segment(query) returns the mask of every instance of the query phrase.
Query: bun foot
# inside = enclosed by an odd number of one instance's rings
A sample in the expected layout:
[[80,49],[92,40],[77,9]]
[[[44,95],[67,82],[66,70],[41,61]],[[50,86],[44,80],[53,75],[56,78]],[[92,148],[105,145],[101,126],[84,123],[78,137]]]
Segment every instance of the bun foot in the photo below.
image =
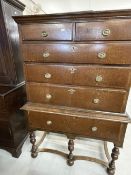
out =
[[36,151],[35,153],[31,153],[31,157],[34,158],[35,158],[39,155],[38,154]]
[[12,156],[16,158],[20,158],[19,157],[22,151],[20,146],[20,148],[18,149],[14,149],[12,152]]
[[73,166],[74,164],[74,160],[67,160],[67,164],[70,166]]
[[107,168],[107,171],[108,175],[114,175],[115,174],[115,170],[113,169]]

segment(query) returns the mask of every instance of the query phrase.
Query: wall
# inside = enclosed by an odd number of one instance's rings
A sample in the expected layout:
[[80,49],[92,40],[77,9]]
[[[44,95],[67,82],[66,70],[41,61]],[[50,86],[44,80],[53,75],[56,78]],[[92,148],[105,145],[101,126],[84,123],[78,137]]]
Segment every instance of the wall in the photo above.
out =
[[[41,7],[41,4],[36,4],[38,3],[36,2],[40,0],[19,0],[20,1],[24,4],[26,5],[26,7],[23,14],[26,15],[40,14],[43,13],[41,14],[45,13]],[[42,1],[41,2],[42,4]]]
[[37,2],[41,2],[43,4],[42,7],[45,11],[47,13],[56,13],[60,12],[77,11],[96,10],[100,10],[115,9],[126,9],[131,8],[131,0],[37,0]]
[[19,0],[22,2],[27,6],[24,12],[24,15],[29,14],[33,14],[48,13],[56,13],[78,11],[96,10],[101,10],[118,9],[131,9],[131,0]]

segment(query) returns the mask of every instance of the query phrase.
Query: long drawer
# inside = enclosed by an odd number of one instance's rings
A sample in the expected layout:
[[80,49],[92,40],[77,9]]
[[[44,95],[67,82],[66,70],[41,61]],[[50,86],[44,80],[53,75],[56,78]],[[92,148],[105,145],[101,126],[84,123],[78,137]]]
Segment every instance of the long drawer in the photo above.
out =
[[113,19],[109,20],[95,21],[90,21],[83,23],[84,22],[78,23],[76,23],[76,39],[77,41],[90,40],[131,40],[131,32],[130,27],[131,29],[131,24],[130,19]]
[[52,24],[33,24],[23,25],[21,26],[22,40],[40,40],[44,41],[49,40],[72,40],[72,23],[56,23]]
[[116,112],[124,112],[128,93],[124,90],[110,89],[94,88],[86,87],[66,86],[57,85],[42,83],[27,83],[26,88],[27,89],[28,101],[35,103],[41,103],[46,104],[44,103],[55,105],[67,106],[95,110],[107,111]]
[[107,121],[102,119],[90,119],[87,117],[76,117],[71,115],[59,114],[58,109],[57,109],[56,113],[49,112],[45,112],[29,111],[28,114],[28,120],[29,128],[31,129],[35,129],[54,132],[58,132],[66,134],[71,134],[71,133],[78,136],[85,136],[91,138],[95,138],[102,139],[108,141],[113,141],[113,143],[115,143],[120,146],[122,146],[123,142],[123,139],[126,127],[127,124],[125,123],[111,121]]
[[81,65],[74,65],[46,64],[36,64],[32,63],[34,64],[26,64],[24,65],[25,69],[25,72],[26,80],[30,82],[40,82],[58,84],[64,84],[83,85],[90,86],[105,87],[118,88],[122,88],[126,89],[129,88],[130,84],[130,79],[131,69],[126,67],[117,67],[101,66]]
[[131,60],[129,55],[131,55],[131,43],[121,43],[116,42],[118,43],[104,43],[84,44],[35,44],[23,44],[22,46],[23,60],[26,61],[44,62],[44,63],[48,62],[57,63],[55,62],[62,63],[90,63],[95,64],[93,63],[100,64],[131,64]]

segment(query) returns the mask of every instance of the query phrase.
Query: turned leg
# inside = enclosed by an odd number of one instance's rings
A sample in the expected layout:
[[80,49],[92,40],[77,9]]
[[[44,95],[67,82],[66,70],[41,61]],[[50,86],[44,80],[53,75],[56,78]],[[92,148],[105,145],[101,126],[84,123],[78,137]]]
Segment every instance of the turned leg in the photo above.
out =
[[67,163],[70,167],[71,166],[74,164],[74,157],[72,151],[73,153],[74,147],[74,143],[73,139],[70,139],[68,143],[68,147],[69,153],[67,161]]
[[118,158],[119,152],[119,148],[114,145],[114,148],[113,148],[111,156],[112,158],[111,162],[109,163],[109,167],[107,169],[108,174],[110,175],[114,175],[115,173],[115,162]]
[[31,154],[32,158],[36,158],[38,154],[36,145],[35,144],[36,141],[34,132],[32,132],[34,131],[30,132],[30,141],[32,145]]

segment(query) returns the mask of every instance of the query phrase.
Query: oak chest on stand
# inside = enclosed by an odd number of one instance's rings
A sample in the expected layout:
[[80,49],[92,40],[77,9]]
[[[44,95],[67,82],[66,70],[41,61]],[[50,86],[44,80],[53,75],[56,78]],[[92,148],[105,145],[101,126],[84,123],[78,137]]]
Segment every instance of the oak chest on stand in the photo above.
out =
[[[26,85],[26,89],[28,98],[28,102],[23,107],[27,115],[31,141],[32,145],[32,157],[36,157],[39,151],[38,144],[34,143],[36,142],[35,135],[33,131],[38,130],[49,132],[64,133],[69,139],[68,145],[69,155],[65,154],[68,165],[73,165],[74,160],[80,159],[78,157],[73,155],[74,144],[74,140],[77,136],[86,137],[115,143],[112,151],[110,163],[108,164],[98,160],[96,161],[106,166],[108,174],[113,175],[115,172],[115,162],[118,158],[119,151],[118,147],[122,147],[124,139],[126,128],[130,120],[125,111],[131,82],[131,66],[131,11],[127,10],[119,11],[94,12],[88,12],[46,15],[14,17],[15,21],[19,24],[19,30],[21,41],[21,49],[23,54]],[[54,151],[47,149],[46,151],[60,154],[60,151],[56,150]],[[86,158],[81,156],[81,159],[87,160],[90,158]],[[105,143],[106,154],[108,159],[107,149]]]

